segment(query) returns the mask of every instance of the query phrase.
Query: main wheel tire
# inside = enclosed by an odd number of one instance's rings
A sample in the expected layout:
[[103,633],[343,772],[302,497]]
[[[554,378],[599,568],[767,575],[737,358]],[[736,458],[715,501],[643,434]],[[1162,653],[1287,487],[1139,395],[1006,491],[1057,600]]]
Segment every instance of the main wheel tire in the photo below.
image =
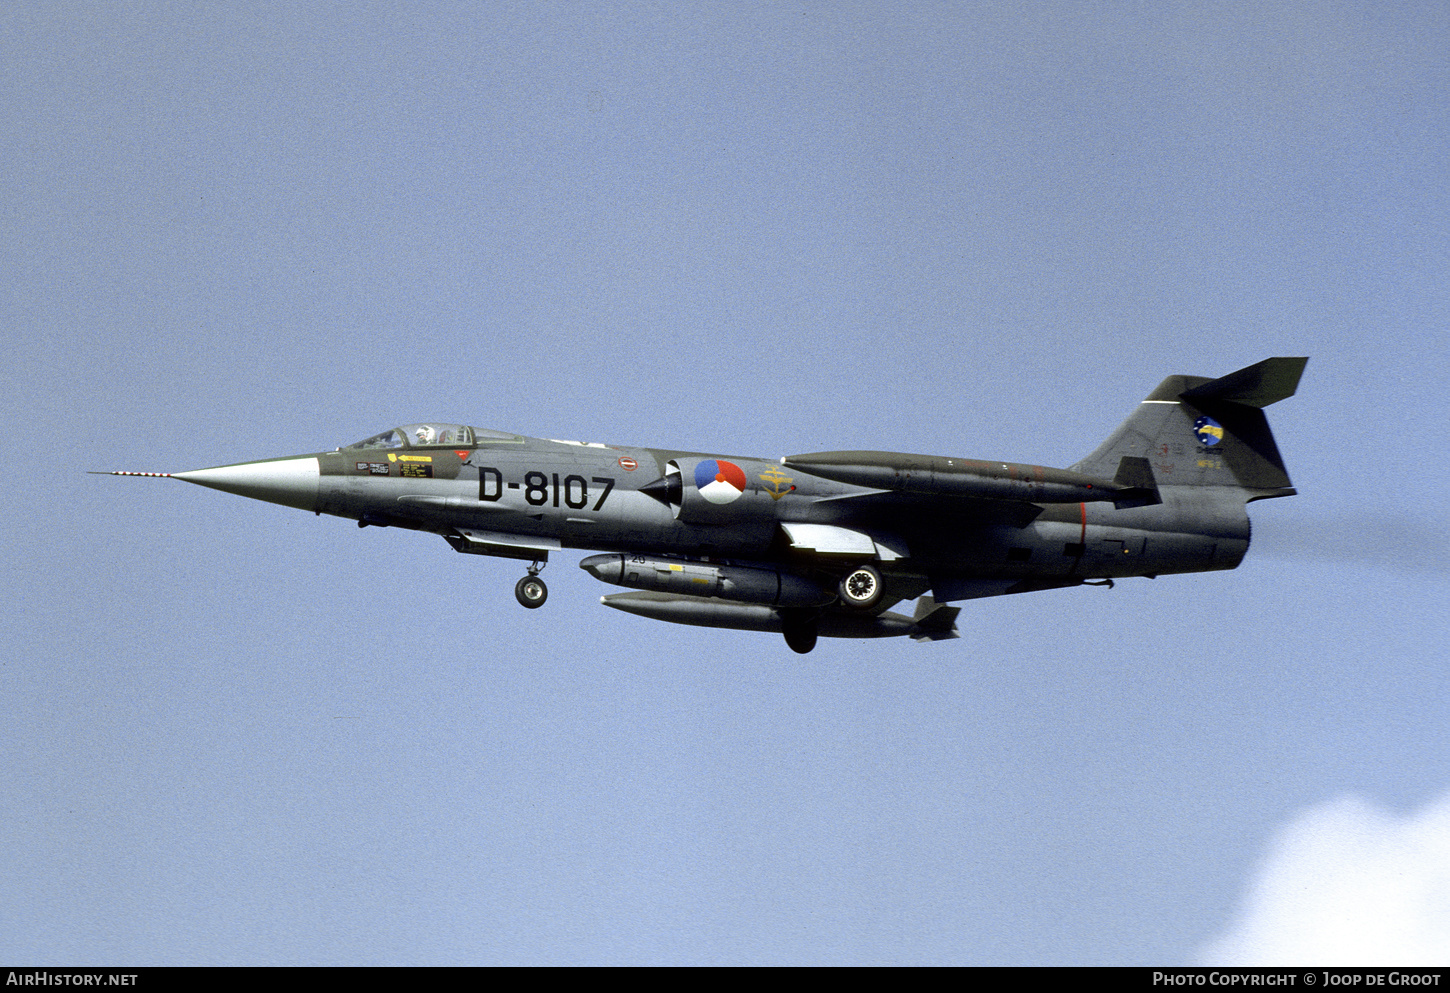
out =
[[547,586],[540,577],[532,575],[527,575],[518,581],[515,588],[515,595],[517,600],[522,606],[532,609],[542,606],[546,601],[548,594]]
[[880,600],[883,590],[882,578],[877,570],[869,565],[861,565],[854,569],[842,579],[839,588],[840,598],[847,606],[857,610],[869,610]]

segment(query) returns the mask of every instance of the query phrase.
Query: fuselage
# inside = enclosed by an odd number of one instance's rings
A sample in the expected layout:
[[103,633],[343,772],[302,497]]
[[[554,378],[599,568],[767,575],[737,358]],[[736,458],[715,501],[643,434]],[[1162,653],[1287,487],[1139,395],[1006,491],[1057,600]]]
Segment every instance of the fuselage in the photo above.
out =
[[[456,424],[420,423],[394,428],[333,451],[170,474],[188,482],[378,527],[397,527],[441,534],[456,551],[529,561],[514,595],[523,607],[538,608],[549,594],[539,573],[553,551],[576,548],[597,551],[579,564],[597,579],[637,591],[603,597],[605,605],[641,616],[678,623],[782,632],[793,651],[809,652],[818,638],[905,635],[924,642],[957,638],[955,601],[1145,576],[1234,569],[1250,543],[1249,501],[1295,495],[1262,409],[1294,394],[1307,359],[1274,357],[1217,378],[1170,375],[1092,452],[1068,469],[990,460],[876,451],[829,451],[771,459],[543,439]],[[891,605],[915,599],[912,616],[889,612]]]
[[[1235,568],[1248,548],[1249,524],[1242,493],[1230,487],[1163,487],[1158,505],[1119,508],[1110,502],[965,501],[853,485],[782,467],[780,460],[548,440],[480,431],[472,444],[358,447],[183,474],[184,479],[366,524],[409,528],[455,537],[459,529],[538,540],[546,547],[653,553],[710,559],[763,561],[788,566],[817,549],[790,541],[782,525],[819,525],[868,533],[894,566],[971,597],[1027,579],[1063,586],[1086,580]],[[727,502],[711,503],[697,486],[682,485],[678,503],[644,492],[648,484],[706,462],[735,466],[745,483]],[[227,472],[239,477],[230,485],[217,485]],[[268,475],[275,476],[276,492],[266,495]],[[850,549],[823,552],[851,557]]]

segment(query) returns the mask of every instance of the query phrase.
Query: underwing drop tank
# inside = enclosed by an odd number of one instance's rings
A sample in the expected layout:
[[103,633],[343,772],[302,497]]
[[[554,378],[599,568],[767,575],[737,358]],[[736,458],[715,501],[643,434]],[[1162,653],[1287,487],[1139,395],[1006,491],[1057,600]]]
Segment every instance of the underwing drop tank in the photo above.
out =
[[832,602],[836,596],[805,577],[775,568],[708,563],[634,554],[611,553],[591,556],[581,561],[580,567],[603,582],[635,589],[722,599],[758,605],[800,608],[822,606]]
[[[614,594],[600,598],[603,605],[649,619],[694,626],[787,633],[792,625],[804,622],[810,625],[812,645],[816,633],[827,638],[873,638],[905,636],[919,642],[946,640],[960,637],[955,623],[960,608],[938,604],[925,596],[919,601],[912,617],[889,611],[874,615],[835,611],[796,610],[651,591]],[[803,652],[809,648],[795,648]]]

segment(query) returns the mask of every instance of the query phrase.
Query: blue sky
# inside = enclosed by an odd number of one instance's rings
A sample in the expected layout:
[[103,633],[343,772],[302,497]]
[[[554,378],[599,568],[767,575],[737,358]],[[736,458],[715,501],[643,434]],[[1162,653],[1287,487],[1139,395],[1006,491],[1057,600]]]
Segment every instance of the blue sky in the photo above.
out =
[[[0,628],[2,956],[35,963],[1188,963],[1202,961],[1446,960],[1450,738],[1445,734],[1450,465],[1441,394],[1450,375],[1446,174],[1450,12],[1432,3],[930,5],[285,5],[108,6],[15,3],[0,13],[0,233],[10,466]],[[518,563],[460,555],[430,537],[355,526],[172,482],[84,476],[84,469],[178,470],[325,449],[427,418],[555,437],[771,457],[827,449],[884,449],[1068,465],[1089,451],[1168,373],[1217,376],[1271,355],[1311,355],[1300,393],[1269,412],[1300,497],[1252,506],[1255,545],[1238,571],[978,601],[964,607],[958,642],[830,641],[801,658],[774,636],[672,627],[602,609],[602,585],[557,555],[546,608],[523,612],[510,595]]]

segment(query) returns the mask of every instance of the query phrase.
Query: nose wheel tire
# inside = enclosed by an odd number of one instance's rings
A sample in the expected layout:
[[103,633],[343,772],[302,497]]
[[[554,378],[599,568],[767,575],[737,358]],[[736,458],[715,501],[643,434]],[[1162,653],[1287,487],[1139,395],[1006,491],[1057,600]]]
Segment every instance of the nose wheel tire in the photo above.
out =
[[515,595],[517,600],[522,606],[532,609],[542,606],[546,601],[548,594],[547,587],[543,580],[536,575],[527,575],[518,581],[515,588]]
[[854,569],[842,579],[839,588],[840,598],[846,606],[858,610],[869,610],[880,600],[883,590],[882,579],[878,571],[870,565],[861,565]]

